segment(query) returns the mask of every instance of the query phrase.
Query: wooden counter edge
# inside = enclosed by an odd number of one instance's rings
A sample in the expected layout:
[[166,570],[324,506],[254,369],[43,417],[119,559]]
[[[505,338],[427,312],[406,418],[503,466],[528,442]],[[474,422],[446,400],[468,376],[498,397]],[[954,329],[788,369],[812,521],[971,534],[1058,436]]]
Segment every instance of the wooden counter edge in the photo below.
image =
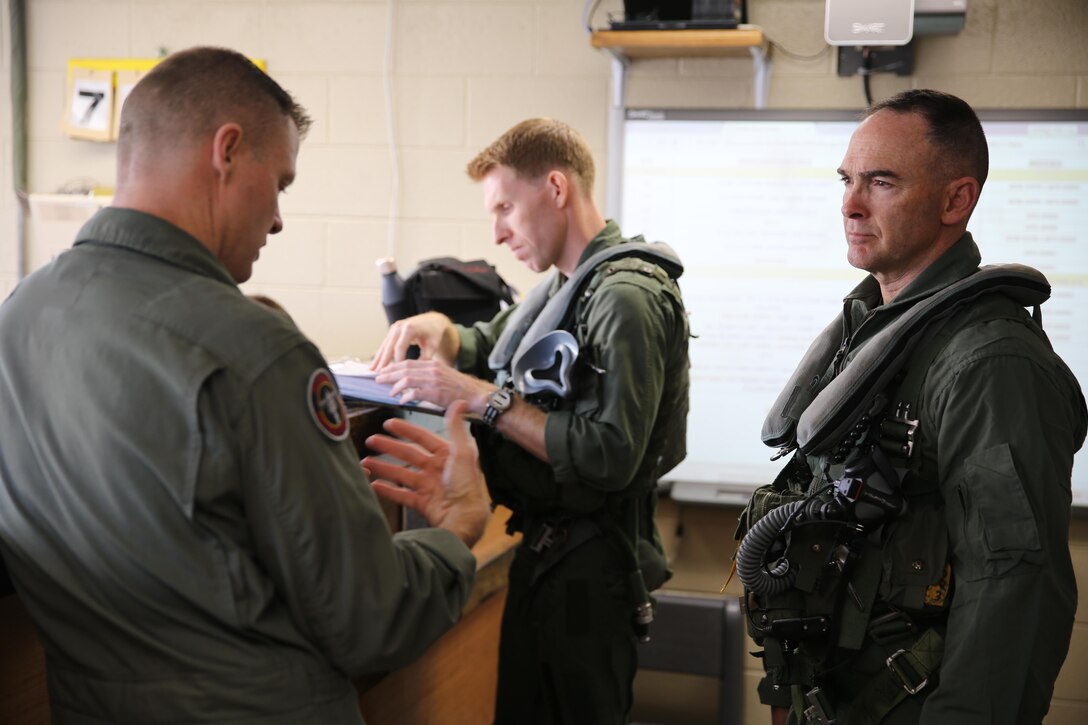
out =
[[507,585],[507,575],[515,550],[521,539],[521,534],[512,535],[506,534],[506,524],[512,512],[500,505],[491,516],[484,534],[472,550],[477,559],[477,568],[476,579],[471,593],[463,611],[463,615],[468,613],[484,599]]
[[484,534],[472,549],[477,559],[476,578],[460,620],[414,661],[399,669],[380,675],[356,679],[360,708],[368,725],[424,725],[435,722],[491,722],[494,715],[494,702],[497,685],[499,632],[506,593],[509,566],[521,537],[508,535],[505,530],[510,511],[499,507],[490,519]]

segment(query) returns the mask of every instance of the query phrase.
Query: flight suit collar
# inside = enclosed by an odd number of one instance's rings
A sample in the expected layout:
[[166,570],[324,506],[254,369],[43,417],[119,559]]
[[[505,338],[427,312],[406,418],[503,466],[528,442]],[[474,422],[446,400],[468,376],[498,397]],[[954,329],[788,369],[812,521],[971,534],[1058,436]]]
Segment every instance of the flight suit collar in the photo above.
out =
[[122,248],[155,257],[169,264],[183,268],[196,274],[237,286],[225,267],[204,244],[180,228],[156,216],[130,209],[115,207],[107,207],[101,210],[82,227],[76,237],[75,246],[87,243]]
[[599,252],[623,241],[622,233],[617,223],[613,220],[606,220],[606,225],[602,229],[589,243],[580,258],[578,264],[579,267],[594,255]]
[[[904,288],[887,307],[890,309],[911,304],[971,274],[977,270],[981,261],[981,256],[977,246],[969,232],[965,232],[959,240]],[[843,300],[848,304],[853,301],[859,302],[868,310],[881,306],[881,295],[878,282],[870,274]]]
[[[576,269],[581,267],[585,262],[599,252],[624,241],[620,228],[614,220],[608,219],[606,224],[589,243],[579,259]],[[553,281],[550,295],[554,295],[568,278],[560,272]]]
[[[890,304],[883,305],[879,284],[872,275],[868,276],[844,298],[844,337],[852,337],[865,323],[865,330],[852,341],[856,344],[876,333],[885,323],[920,300],[977,271],[981,260],[980,252],[970,233],[966,231],[963,236],[905,287]],[[867,323],[872,318],[875,323]]]

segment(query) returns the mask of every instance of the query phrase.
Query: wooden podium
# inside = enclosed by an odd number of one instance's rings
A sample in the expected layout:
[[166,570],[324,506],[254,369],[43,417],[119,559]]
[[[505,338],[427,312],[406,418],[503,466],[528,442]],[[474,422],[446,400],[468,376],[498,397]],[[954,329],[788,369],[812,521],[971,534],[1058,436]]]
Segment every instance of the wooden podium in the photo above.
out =
[[507,574],[518,538],[505,535],[505,523],[510,511],[500,508],[493,517],[484,536],[473,550],[478,560],[477,578],[461,621],[438,640],[416,661],[373,682],[356,682],[360,695],[360,708],[368,725],[432,725],[437,722],[452,725],[489,725],[493,722],[498,660],[499,626],[506,596]]

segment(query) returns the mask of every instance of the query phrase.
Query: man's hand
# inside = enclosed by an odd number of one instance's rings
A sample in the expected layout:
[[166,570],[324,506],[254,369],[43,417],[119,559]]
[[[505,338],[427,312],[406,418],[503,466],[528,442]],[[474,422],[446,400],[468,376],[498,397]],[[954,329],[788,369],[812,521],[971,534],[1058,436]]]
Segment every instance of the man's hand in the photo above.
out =
[[482,535],[490,515],[490,501],[484,478],[478,464],[478,450],[464,423],[465,404],[462,400],[450,405],[445,417],[447,439],[426,429],[399,419],[387,420],[383,427],[397,438],[379,434],[371,436],[366,441],[367,446],[378,453],[392,455],[406,464],[400,465],[369,456],[363,460],[363,467],[371,477],[374,490],[382,497],[419,512],[431,526],[449,529],[471,548]]
[[416,344],[420,349],[420,360],[438,359],[452,365],[455,361],[460,348],[460,339],[453,323],[448,317],[437,312],[428,312],[400,320],[392,324],[385,338],[379,347],[371,363],[372,369],[380,371],[391,363],[406,360],[408,348]]
[[390,393],[399,397],[401,402],[424,401],[446,408],[459,399],[466,402],[468,412],[481,416],[486,407],[488,395],[497,388],[494,384],[458,371],[446,363],[436,360],[407,360],[388,364],[375,378],[376,382],[392,386]]

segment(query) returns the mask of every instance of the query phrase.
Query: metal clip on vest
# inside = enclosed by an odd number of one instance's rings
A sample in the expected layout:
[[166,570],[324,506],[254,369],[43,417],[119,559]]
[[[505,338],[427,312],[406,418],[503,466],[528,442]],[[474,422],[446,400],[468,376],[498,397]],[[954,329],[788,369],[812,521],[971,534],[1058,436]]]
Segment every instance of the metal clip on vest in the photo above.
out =
[[833,715],[833,710],[829,701],[820,687],[815,687],[805,693],[805,698],[809,705],[804,711],[806,722],[822,725],[833,725],[836,721]]
[[910,418],[911,406],[910,402],[900,402],[896,407],[895,414],[886,418],[880,425],[880,435],[879,440],[881,448],[889,455],[908,459],[912,456],[915,437],[919,424],[919,420]]
[[918,669],[910,661],[910,652],[904,649],[900,649],[887,658],[886,665],[901,682],[904,690],[908,695],[915,695],[928,684],[928,677],[919,673]]
[[639,642],[645,643],[650,641],[649,626],[654,620],[653,606],[650,601],[643,601],[636,606],[634,625],[635,632]]
[[546,522],[539,526],[535,537],[529,548],[536,553],[541,553],[556,543],[559,536],[556,528]]

